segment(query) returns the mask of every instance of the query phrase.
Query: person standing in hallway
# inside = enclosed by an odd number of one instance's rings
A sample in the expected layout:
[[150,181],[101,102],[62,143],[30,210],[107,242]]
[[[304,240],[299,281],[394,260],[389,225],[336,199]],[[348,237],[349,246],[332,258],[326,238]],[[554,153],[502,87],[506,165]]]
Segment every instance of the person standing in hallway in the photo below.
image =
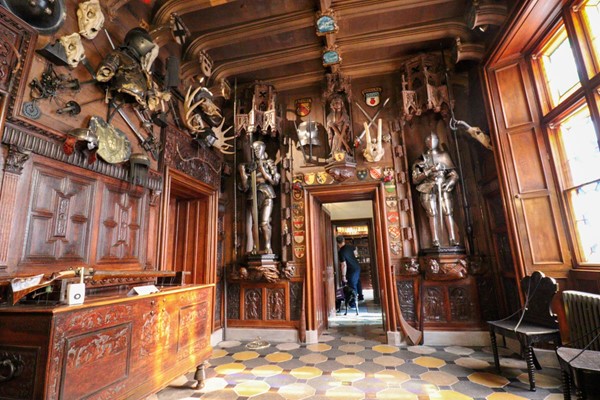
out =
[[[358,294],[361,267],[355,255],[355,247],[345,243],[345,238],[339,234],[336,238],[338,249],[338,258],[340,265],[340,269],[342,277],[342,282],[347,284],[350,287]],[[357,304],[350,304],[351,307],[357,307]]]

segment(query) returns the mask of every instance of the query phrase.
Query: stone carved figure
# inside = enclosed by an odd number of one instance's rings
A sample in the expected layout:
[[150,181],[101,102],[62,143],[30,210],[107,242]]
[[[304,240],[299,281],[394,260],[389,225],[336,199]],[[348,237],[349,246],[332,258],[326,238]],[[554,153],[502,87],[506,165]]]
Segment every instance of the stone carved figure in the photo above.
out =
[[331,97],[330,104],[330,110],[326,117],[327,131],[331,152],[330,154],[332,159],[336,159],[336,154],[345,153],[347,155],[351,154],[351,149],[349,144],[350,126],[350,119],[346,109],[344,99],[341,94],[335,94]]
[[[250,163],[241,163],[238,167],[240,175],[240,188],[247,193],[246,222],[246,252],[255,254],[260,251],[261,253],[272,254],[271,237],[272,233],[271,220],[271,215],[273,210],[274,200],[276,197],[274,186],[278,185],[281,177],[273,160],[269,159],[266,153],[266,146],[264,142],[260,141],[256,141],[252,143],[252,148],[254,156],[254,161]],[[258,227],[262,233],[263,245],[262,249],[259,249]],[[256,194],[256,206],[255,208],[254,196]],[[257,223],[257,228],[253,225]]]
[[453,216],[453,205],[452,192],[459,178],[458,174],[449,154],[442,150],[438,149],[439,141],[438,136],[432,131],[425,141],[427,149],[418,160],[412,164],[412,178],[420,197],[420,203],[427,213],[431,235],[431,246],[436,248],[441,246],[441,233],[443,229],[442,218],[443,217],[448,235],[448,241],[451,246],[459,246],[456,230],[456,226]]
[[79,34],[87,39],[94,39],[104,24],[105,18],[103,14],[98,0],[89,0],[79,4],[77,12],[78,24],[80,30]]

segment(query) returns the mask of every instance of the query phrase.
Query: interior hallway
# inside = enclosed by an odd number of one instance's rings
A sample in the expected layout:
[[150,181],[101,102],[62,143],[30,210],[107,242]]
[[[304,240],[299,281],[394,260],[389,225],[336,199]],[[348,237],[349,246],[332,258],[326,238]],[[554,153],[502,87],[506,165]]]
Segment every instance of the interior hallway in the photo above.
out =
[[392,399],[403,400],[448,399],[465,400],[472,399],[509,400],[530,399],[559,400],[563,398],[559,370],[548,367],[536,372],[537,392],[530,392],[525,362],[517,355],[500,348],[502,373],[497,374],[493,366],[493,357],[490,348],[411,346],[402,348],[385,344],[385,335],[381,325],[381,312],[370,296],[359,304],[359,317],[350,309],[345,317],[342,312],[330,319],[328,331],[321,336],[318,344],[279,343],[260,350],[248,350],[245,343],[225,340],[215,347],[207,369],[207,379],[204,389],[190,390],[193,371],[175,381],[171,385],[147,400],[217,399],[222,400],[246,399],[259,400],[340,399]]

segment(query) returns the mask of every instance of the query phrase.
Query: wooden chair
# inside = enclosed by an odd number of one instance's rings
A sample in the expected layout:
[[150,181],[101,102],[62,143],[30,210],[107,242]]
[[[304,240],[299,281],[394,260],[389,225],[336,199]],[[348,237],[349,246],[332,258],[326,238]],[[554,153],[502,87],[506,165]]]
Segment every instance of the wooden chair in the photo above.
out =
[[600,295],[576,291],[563,291],[563,299],[564,309],[570,337],[567,346],[562,346],[556,349],[556,352],[562,372],[565,400],[571,399],[571,392],[575,391],[577,399],[587,399],[589,394],[589,398],[597,398],[600,391]]
[[555,347],[560,346],[560,333],[557,318],[550,308],[551,301],[558,290],[558,286],[555,280],[536,270],[531,276],[526,276],[521,281],[521,289],[524,293],[525,301],[521,309],[504,319],[493,321],[488,321],[496,370],[500,373],[500,368],[496,337],[496,333],[517,339],[520,344],[522,355],[526,361],[531,392],[536,391],[534,369],[542,369],[533,350],[533,345],[537,343],[553,343]]

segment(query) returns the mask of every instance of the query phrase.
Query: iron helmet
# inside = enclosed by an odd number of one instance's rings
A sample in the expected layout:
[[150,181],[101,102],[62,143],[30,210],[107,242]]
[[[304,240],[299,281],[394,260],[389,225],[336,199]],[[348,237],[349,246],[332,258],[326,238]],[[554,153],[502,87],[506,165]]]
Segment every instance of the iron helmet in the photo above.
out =
[[152,38],[149,33],[144,28],[137,27],[128,31],[125,37],[124,42],[124,46],[133,50],[137,53],[138,57],[140,58],[144,56],[150,52],[156,45],[153,43]]

